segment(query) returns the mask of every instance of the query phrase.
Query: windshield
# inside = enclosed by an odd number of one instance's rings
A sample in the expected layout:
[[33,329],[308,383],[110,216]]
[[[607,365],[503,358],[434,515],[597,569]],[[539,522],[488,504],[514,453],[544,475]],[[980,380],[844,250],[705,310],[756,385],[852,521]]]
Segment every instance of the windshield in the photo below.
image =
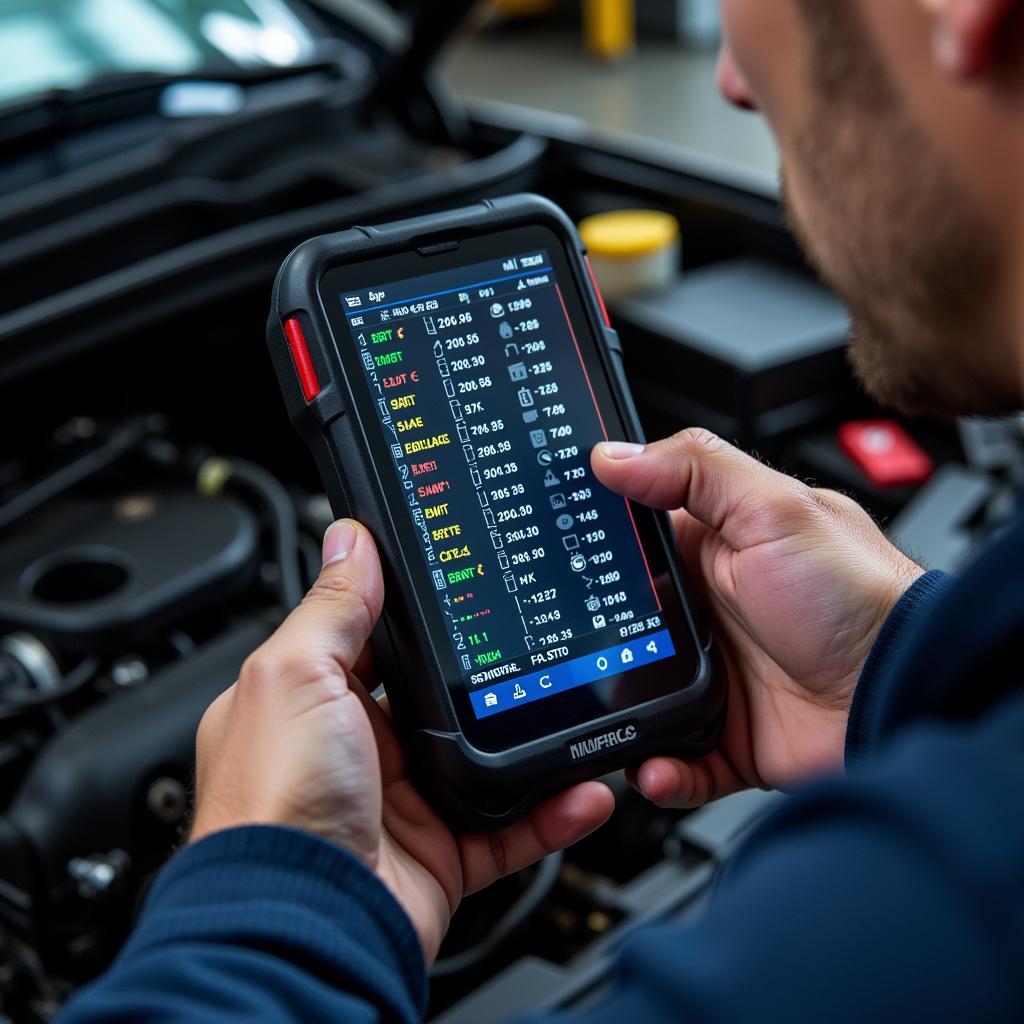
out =
[[50,89],[78,87],[104,74],[145,71],[183,75],[208,66],[284,66],[312,59],[314,39],[283,0],[4,0],[0,5],[0,104]]

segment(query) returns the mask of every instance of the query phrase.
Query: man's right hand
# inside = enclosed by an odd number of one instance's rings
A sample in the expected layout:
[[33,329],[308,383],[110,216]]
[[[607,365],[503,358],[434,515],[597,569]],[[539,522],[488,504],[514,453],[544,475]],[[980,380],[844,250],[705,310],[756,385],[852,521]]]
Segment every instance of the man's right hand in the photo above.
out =
[[616,442],[598,444],[591,458],[595,473],[606,486],[642,504],[671,511],[689,582],[704,596],[729,673],[730,705],[721,747],[709,755],[689,762],[667,757],[652,758],[638,768],[633,781],[647,797],[662,806],[693,807],[750,786],[786,788],[810,774],[841,769],[849,708],[862,666],[888,613],[923,570],[891,544],[859,505],[837,492],[815,489],[772,470],[706,431],[690,429],[646,447]]

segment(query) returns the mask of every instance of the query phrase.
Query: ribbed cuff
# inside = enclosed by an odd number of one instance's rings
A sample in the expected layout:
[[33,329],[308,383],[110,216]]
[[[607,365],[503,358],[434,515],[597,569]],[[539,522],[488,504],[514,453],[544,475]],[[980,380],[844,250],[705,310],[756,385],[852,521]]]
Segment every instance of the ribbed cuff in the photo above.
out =
[[274,826],[244,826],[209,835],[176,855],[157,879],[149,895],[138,926],[118,959],[124,962],[155,946],[184,942],[232,943],[276,953],[323,978],[345,977],[346,987],[380,1000],[383,994],[396,1019],[421,1019],[426,1007],[427,989],[424,959],[419,940],[406,914],[382,882],[354,856],[334,844],[298,830]]
[[932,570],[923,575],[903,594],[886,619],[865,662],[852,700],[845,741],[845,761],[848,766],[862,759],[868,752],[872,725],[887,672],[897,652],[905,642],[906,634],[923,609],[933,603],[953,585],[956,578],[938,570]]

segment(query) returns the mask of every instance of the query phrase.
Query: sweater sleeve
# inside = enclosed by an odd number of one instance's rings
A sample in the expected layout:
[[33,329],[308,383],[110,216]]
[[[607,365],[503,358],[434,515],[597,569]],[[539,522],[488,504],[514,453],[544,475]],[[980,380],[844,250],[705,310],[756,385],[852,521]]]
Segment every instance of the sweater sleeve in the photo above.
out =
[[427,1001],[423,955],[411,923],[383,884],[352,855],[328,842],[292,829],[253,825],[211,835],[178,854],[156,880],[137,927],[109,971],[74,997],[57,1019],[60,1024],[94,1024],[133,1020],[161,1024],[309,1021],[343,1021],[347,1024],[407,1024],[421,1019]]
[[[788,801],[749,836],[701,917],[638,930],[618,952],[611,985],[591,999],[578,1024],[654,1024],[824,1020],[839,1024],[925,1020],[1007,1021],[1024,1019],[1019,963],[1024,953],[1022,918],[1013,911],[1024,891],[1024,817],[1017,812],[1024,778],[1024,696],[972,726],[931,722],[910,727],[870,765],[847,778],[822,780]],[[178,856],[156,884],[137,930],[108,974],[77,997],[59,1018],[59,1024],[288,1022],[411,1023],[425,1010],[422,958],[410,924],[378,880],[345,852],[301,833],[257,826],[214,835]],[[545,1017],[546,1024],[569,1024],[567,1017]],[[502,1020],[500,1005],[488,1020]]]
[[892,610],[884,623],[864,665],[852,701],[846,735],[845,756],[848,766],[862,759],[866,753],[873,720],[895,654],[905,646],[908,636],[926,613],[955,583],[956,578],[936,569],[925,573],[907,590]]
[[827,1021],[831,1024],[901,1024],[908,1021],[1006,1022],[1024,1020],[1024,986],[1020,969],[1024,932],[1018,908],[1024,891],[1024,818],[1018,810],[1024,776],[1024,696],[974,727],[929,720],[906,728],[876,756],[847,777],[821,780],[793,796],[755,828],[728,864],[701,914],[634,931],[617,953],[608,986],[587,996],[587,1010],[581,1015],[529,1017],[529,1024],[714,1024]]

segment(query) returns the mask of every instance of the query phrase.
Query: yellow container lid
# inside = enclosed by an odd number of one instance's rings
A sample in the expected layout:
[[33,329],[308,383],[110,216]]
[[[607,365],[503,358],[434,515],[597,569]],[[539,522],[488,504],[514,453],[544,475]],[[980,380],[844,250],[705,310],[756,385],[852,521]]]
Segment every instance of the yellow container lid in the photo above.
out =
[[670,214],[652,210],[621,210],[593,215],[582,220],[578,226],[581,237],[591,255],[601,258],[626,260],[648,256],[675,243],[679,239],[680,230],[678,221]]

